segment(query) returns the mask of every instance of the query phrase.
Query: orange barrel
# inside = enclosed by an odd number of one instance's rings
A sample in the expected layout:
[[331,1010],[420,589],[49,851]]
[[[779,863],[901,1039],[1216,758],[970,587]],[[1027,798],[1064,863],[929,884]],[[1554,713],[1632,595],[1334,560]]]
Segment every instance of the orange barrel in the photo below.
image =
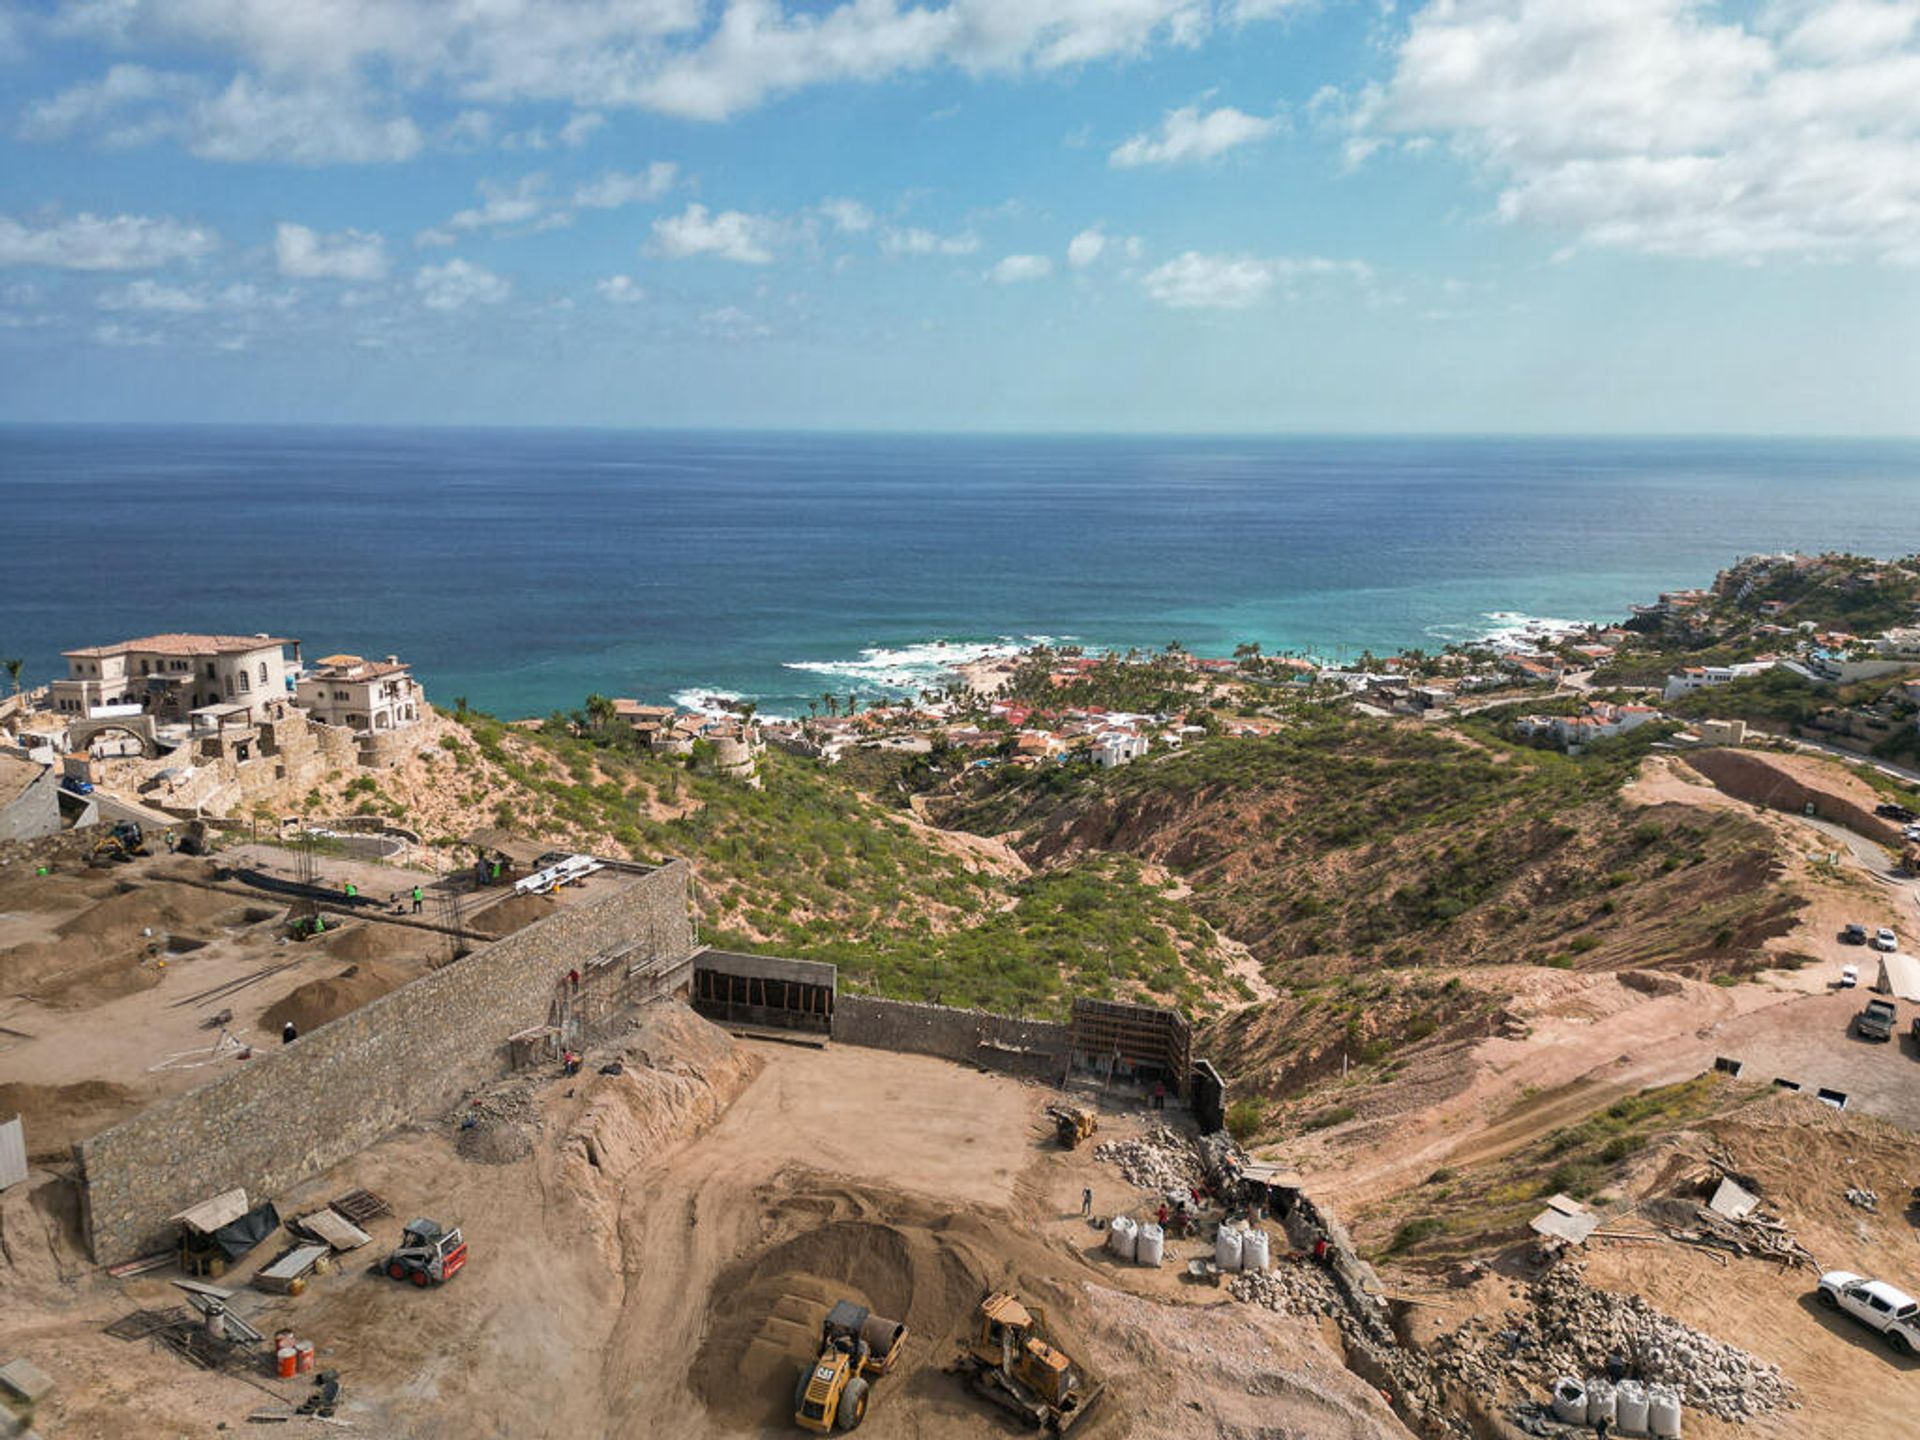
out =
[[276,1350],[276,1372],[279,1378],[286,1379],[292,1378],[296,1375],[297,1363],[297,1350],[291,1346],[282,1346]]
[[273,1338],[273,1348],[276,1354],[280,1349],[295,1345],[295,1333],[290,1329],[283,1328],[275,1332]]
[[297,1371],[301,1374],[311,1373],[315,1366],[315,1351],[313,1343],[309,1341],[299,1341],[296,1346],[297,1358]]

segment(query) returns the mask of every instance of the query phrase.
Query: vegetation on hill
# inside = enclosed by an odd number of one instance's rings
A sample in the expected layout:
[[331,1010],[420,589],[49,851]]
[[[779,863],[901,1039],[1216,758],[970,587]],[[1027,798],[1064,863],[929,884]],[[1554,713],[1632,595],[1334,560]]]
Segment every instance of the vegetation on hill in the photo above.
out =
[[1324,714],[1268,739],[1220,739],[1116,771],[1091,773],[1065,767],[984,779],[947,813],[948,822],[989,833],[1017,830],[1021,852],[1040,865],[1091,853],[1126,853],[1166,865],[1193,884],[1195,909],[1250,948],[1275,983],[1379,967],[1522,962],[1599,969],[1650,963],[1703,975],[1754,968],[1759,942],[1785,930],[1799,901],[1769,880],[1776,869],[1765,829],[1735,816],[1708,823],[1686,807],[1629,807],[1617,793],[1655,739],[1651,727],[1595,745],[1579,758],[1504,742],[1494,721],[1474,720],[1453,732]]
[[759,789],[722,775],[704,745],[685,758],[647,754],[620,727],[586,717],[559,718],[530,730],[467,709],[421,762],[425,781],[361,775],[345,781],[336,802],[423,825],[424,788],[443,806],[428,841],[461,855],[461,835],[486,824],[559,845],[611,851],[644,861],[678,856],[692,861],[702,937],[711,943],[835,961],[850,988],[897,997],[1058,1017],[1076,995],[1179,1003],[1203,1012],[1242,993],[1225,974],[1226,948],[1190,906],[1126,857],[1100,857],[1025,877],[1016,861],[952,842],[864,792],[849,774],[770,750],[761,760]]

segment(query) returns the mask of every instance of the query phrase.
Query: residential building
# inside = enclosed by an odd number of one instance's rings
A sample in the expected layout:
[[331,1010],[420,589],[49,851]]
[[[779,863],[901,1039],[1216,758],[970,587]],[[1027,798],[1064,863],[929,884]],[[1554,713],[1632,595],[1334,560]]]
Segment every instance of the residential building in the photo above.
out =
[[264,634],[241,636],[170,633],[64,652],[71,673],[50,686],[53,710],[75,719],[116,718],[147,714],[162,722],[185,722],[193,710],[212,705],[240,704],[259,717],[271,702],[287,700],[298,665],[298,640]]
[[1102,768],[1114,768],[1144,757],[1148,753],[1150,742],[1147,736],[1127,731],[1110,731],[1096,737],[1089,753],[1094,764]]
[[1775,662],[1769,660],[1723,665],[1685,667],[1682,671],[1668,675],[1663,697],[1670,700],[1700,689],[1725,684],[1737,679],[1762,673],[1774,667]]
[[298,679],[296,700],[318,722],[348,729],[361,736],[394,731],[418,723],[427,710],[423,691],[411,675],[410,668],[391,655],[376,663],[353,655],[329,655]]

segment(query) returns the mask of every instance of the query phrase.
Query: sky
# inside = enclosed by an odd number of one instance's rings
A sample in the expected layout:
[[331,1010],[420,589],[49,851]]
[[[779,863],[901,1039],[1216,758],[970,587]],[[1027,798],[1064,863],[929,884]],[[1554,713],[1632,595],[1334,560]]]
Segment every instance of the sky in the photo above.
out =
[[1920,0],[761,0],[0,0],[0,421],[388,423],[1026,431],[1913,434],[1920,430]]

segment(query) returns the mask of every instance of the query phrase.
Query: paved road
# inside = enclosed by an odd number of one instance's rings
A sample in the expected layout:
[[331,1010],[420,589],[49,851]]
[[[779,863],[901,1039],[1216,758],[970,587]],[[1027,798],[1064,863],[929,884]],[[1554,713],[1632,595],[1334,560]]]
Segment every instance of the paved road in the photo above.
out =
[[1853,764],[1870,764],[1889,776],[1920,789],[1920,771],[1896,764],[1892,762],[1822,742],[1795,737],[1790,742],[1800,750],[1818,753]]

